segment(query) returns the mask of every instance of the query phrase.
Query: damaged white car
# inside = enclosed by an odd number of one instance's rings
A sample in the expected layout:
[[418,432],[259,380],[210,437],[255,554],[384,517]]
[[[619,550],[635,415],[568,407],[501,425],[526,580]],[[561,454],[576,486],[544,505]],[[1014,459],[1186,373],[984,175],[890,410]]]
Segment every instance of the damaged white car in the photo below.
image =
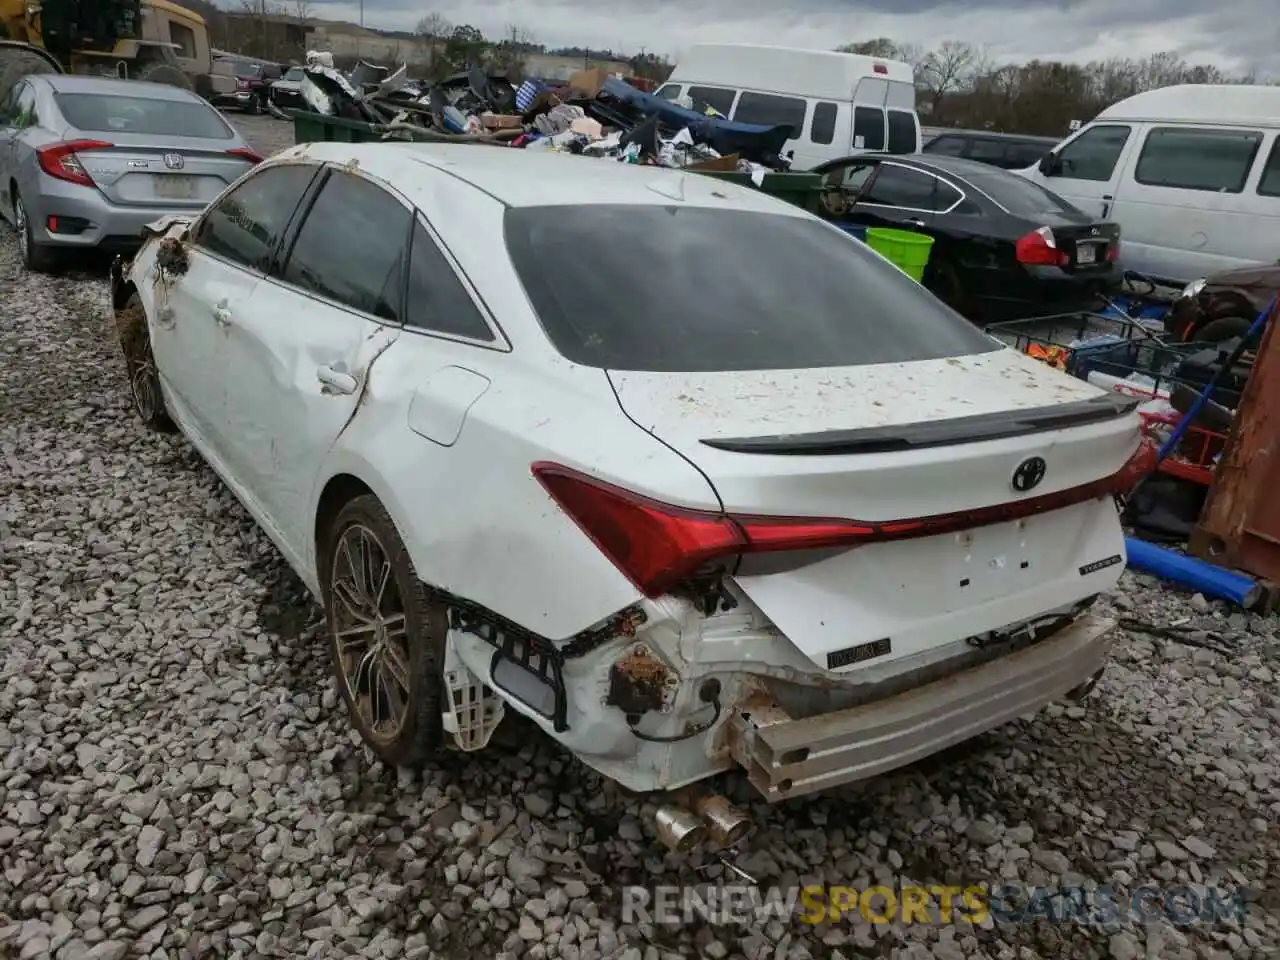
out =
[[[443,748],[481,749],[507,709],[526,715],[591,766],[633,790],[672,790],[738,767],[771,802],[849,783],[911,762],[1067,695],[1084,696],[1105,667],[1110,625],[1087,612],[1124,569],[1124,544],[1115,501],[1146,465],[1134,403],[1066,376],[995,343],[859,242],[792,205],[699,174],[468,146],[314,144],[285,151],[240,179],[196,219],[164,222],[133,261],[113,270],[113,298],[138,415],[153,428],[179,427],[230,486],[326,607],[335,679],[364,741],[390,764],[417,764]],[[744,821],[696,789],[663,812],[663,839],[680,847],[705,834],[729,843]]]

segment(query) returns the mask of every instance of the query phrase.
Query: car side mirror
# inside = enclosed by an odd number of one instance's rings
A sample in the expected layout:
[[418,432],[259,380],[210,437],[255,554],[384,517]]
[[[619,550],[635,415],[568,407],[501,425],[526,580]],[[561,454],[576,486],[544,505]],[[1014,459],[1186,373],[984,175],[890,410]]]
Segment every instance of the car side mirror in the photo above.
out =
[[1062,169],[1062,162],[1060,157],[1055,151],[1051,151],[1043,156],[1038,164],[1038,168],[1041,173],[1046,176],[1054,176],[1059,174]]

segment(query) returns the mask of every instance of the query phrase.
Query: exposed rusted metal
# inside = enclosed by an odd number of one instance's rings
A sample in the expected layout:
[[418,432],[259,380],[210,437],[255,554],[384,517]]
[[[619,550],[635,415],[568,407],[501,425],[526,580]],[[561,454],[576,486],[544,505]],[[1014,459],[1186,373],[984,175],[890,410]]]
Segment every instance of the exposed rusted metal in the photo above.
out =
[[1276,331],[1280,310],[1273,307],[1264,332],[1251,376],[1246,384],[1221,461],[1190,545],[1192,554],[1217,564],[1237,568],[1269,581],[1280,583],[1280,500],[1274,492],[1280,488],[1280,458],[1277,454],[1277,441],[1280,436],[1280,335]]
[[629,649],[616,661],[611,670],[609,690],[605,702],[620,709],[628,715],[642,715],[649,712],[667,712],[670,708],[675,690],[678,685],[678,676],[645,645],[637,644]]

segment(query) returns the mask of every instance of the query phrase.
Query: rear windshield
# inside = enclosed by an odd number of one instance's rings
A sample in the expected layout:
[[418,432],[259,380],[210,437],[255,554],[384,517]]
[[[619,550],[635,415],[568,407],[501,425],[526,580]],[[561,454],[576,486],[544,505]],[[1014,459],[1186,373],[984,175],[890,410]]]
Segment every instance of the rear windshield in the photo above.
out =
[[926,360],[985,353],[999,346],[857,240],[817,220],[785,215],[695,207],[635,205],[514,207],[505,214],[505,239],[514,267],[550,340],[562,355],[580,365],[635,371],[690,372],[803,369]]
[[284,75],[282,79],[290,81],[300,81],[304,75],[304,70],[300,67],[292,67]]
[[56,101],[63,116],[70,125],[82,131],[100,133],[124,133],[227,140],[233,138],[233,132],[214,109],[203,102],[82,93],[61,93],[56,95]]
[[263,68],[261,65],[239,61],[234,61],[233,66],[234,72],[237,76],[247,78],[257,78],[262,72]]
[[966,178],[976,187],[988,195],[1013,215],[1034,218],[1052,214],[1080,212],[1065,200],[1035,183],[1015,174],[1010,173],[1003,175],[977,174],[966,174]]

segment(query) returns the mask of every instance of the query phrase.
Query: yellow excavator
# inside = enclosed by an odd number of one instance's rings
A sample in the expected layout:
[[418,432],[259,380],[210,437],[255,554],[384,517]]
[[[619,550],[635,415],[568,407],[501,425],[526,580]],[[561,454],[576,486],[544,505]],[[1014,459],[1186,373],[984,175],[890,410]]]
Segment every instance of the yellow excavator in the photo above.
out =
[[54,72],[105,75],[167,83],[199,91],[210,83],[211,57],[207,25],[201,16],[168,0],[0,0],[0,96],[25,74]]

